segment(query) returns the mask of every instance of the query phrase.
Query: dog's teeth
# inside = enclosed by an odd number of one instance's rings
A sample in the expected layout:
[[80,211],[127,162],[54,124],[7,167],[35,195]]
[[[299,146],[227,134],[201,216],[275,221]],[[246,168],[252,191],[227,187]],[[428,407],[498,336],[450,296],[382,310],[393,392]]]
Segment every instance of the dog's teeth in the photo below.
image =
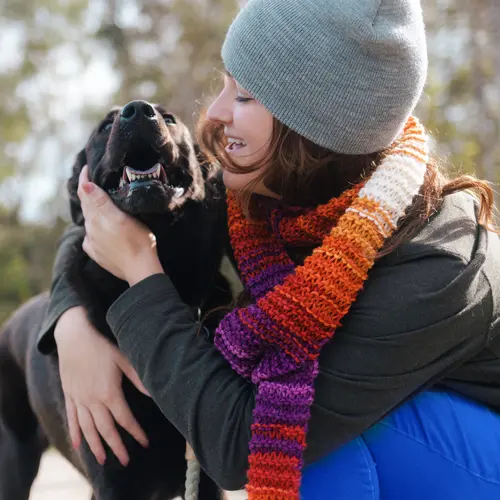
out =
[[156,169],[153,174],[152,174],[154,178],[160,178],[160,174],[161,170],[162,167],[160,163],[157,163],[156,165]]
[[176,187],[174,190],[174,193],[173,198],[178,198],[180,197],[184,194],[185,190],[185,189],[180,187]]
[[133,178],[133,174],[130,171],[129,167],[125,167],[125,169],[127,176],[129,180],[129,182],[132,182]]
[[125,183],[125,181],[122,176],[119,183],[119,188],[122,188]]

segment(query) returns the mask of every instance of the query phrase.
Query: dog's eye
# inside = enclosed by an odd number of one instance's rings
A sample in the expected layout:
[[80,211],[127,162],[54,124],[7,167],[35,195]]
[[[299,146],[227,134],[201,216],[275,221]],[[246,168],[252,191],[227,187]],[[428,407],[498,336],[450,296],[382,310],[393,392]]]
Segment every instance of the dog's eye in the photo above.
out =
[[112,130],[111,129],[113,125],[113,121],[109,120],[109,121],[104,122],[101,126],[99,131],[101,132],[106,131]]
[[164,120],[166,124],[176,124],[176,121],[174,116],[170,114],[167,114],[163,115]]

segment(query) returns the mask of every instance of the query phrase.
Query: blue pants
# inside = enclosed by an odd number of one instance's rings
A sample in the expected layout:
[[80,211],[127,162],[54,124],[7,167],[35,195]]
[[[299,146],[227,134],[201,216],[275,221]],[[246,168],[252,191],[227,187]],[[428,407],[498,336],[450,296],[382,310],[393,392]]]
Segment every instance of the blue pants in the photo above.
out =
[[396,410],[356,439],[319,461],[306,467],[303,472],[301,500],[500,500],[500,415],[455,393],[433,390],[429,390],[419,395]]

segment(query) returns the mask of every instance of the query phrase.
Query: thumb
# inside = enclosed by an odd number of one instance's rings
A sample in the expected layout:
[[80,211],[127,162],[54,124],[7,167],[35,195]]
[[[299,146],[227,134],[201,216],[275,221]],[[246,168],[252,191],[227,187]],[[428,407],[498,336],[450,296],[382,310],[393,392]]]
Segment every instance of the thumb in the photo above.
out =
[[138,376],[136,372],[128,360],[124,357],[121,352],[117,360],[117,363],[125,375],[140,392],[149,397],[151,396],[142,383]]
[[88,171],[88,167],[86,164],[80,172],[79,179],[78,189],[77,193],[83,205],[89,204],[97,208],[103,206],[109,199],[108,195],[99,186],[89,181]]

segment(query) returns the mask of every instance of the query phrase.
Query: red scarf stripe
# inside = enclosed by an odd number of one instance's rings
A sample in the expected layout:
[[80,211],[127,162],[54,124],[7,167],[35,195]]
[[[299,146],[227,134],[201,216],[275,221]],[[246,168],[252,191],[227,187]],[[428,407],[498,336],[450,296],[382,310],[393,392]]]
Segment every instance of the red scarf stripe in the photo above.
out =
[[362,186],[361,183],[354,188],[347,191],[338,199],[338,203],[334,205],[327,204],[321,205],[312,213],[309,211],[292,219],[283,219],[280,221],[279,230],[283,238],[290,244],[305,243],[310,244],[315,241],[321,241],[324,237],[325,233],[336,223],[357,196]]
[[286,440],[295,440],[305,447],[306,443],[306,431],[302,427],[296,426],[290,426],[283,424],[252,424],[252,430],[257,434],[275,439]]
[[292,358],[298,364],[304,360],[302,346],[298,340],[294,337],[286,336],[284,331],[280,328],[279,324],[260,324],[257,318],[253,316],[250,310],[246,309],[247,310],[240,310],[238,315],[242,323],[258,337],[271,343],[275,344],[279,344],[286,354]]
[[[266,304],[262,309],[273,321],[278,327],[280,331],[286,331],[290,332],[289,338],[293,339],[294,353],[297,356],[309,358],[309,353],[315,350],[318,344],[325,336],[329,330],[327,326],[322,324],[318,321],[314,321],[313,315],[306,321],[299,315],[305,310],[301,303],[290,305],[290,303],[286,303],[286,313],[276,314],[275,309],[276,306],[285,307],[284,300],[280,303],[274,304],[273,308]],[[283,337],[270,336],[264,332],[260,332],[260,336],[267,341],[273,341],[281,346],[290,344],[293,342],[284,339]],[[302,321],[301,327],[297,328],[296,321]]]

